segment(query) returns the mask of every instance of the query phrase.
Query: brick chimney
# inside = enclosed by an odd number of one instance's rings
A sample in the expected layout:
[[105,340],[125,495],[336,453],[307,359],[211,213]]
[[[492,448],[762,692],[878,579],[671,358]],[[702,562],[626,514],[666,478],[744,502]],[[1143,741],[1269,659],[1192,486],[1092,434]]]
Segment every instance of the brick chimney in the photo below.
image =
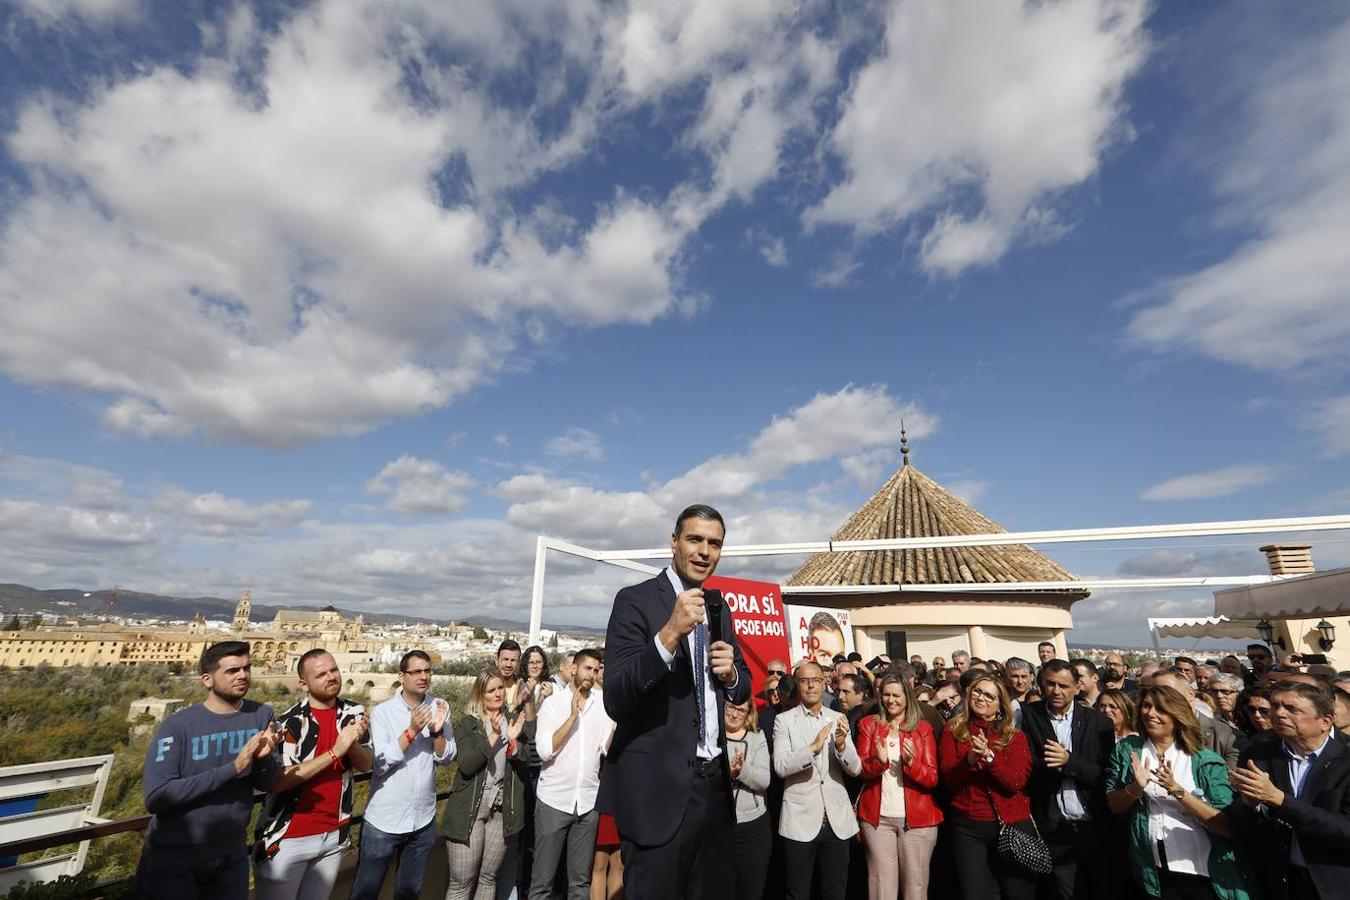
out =
[[1314,573],[1315,567],[1312,558],[1310,545],[1272,545],[1261,546],[1260,549],[1266,556],[1271,575],[1302,575]]

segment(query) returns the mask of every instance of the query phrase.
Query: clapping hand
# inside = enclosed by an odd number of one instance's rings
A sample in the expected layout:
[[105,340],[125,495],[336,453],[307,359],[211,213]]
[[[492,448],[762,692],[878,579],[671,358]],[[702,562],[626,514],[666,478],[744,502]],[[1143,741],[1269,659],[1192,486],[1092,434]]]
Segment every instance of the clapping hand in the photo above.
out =
[[1068,750],[1058,742],[1051,739],[1044,742],[1044,757],[1046,765],[1050,768],[1057,769],[1063,768],[1069,760],[1070,755]]
[[915,757],[915,750],[914,743],[908,739],[901,737],[901,755],[903,763],[906,765],[912,764]]
[[1162,790],[1170,795],[1174,795],[1177,791],[1181,790],[1175,779],[1170,761],[1162,760],[1157,768],[1152,774],[1152,779]]
[[980,765],[988,755],[989,749],[987,738],[982,734],[977,732],[972,734],[972,745],[967,757],[969,765],[974,766]]
[[849,727],[847,719],[841,715],[837,718],[834,730],[834,742],[836,751],[842,753],[846,747],[846,741],[849,735]]
[[735,753],[731,754],[730,765],[730,773],[733,780],[738,778],[743,768],[744,762],[744,753]]
[[359,716],[342,728],[331,751],[339,758],[344,757],[348,750],[364,736],[367,730],[367,722],[364,716]]
[[442,729],[449,714],[449,705],[445,700],[437,698],[434,702],[430,725],[433,731],[438,731]]
[[426,704],[422,704],[412,711],[410,721],[409,730],[415,734],[419,734],[432,720],[433,716],[433,712]]
[[820,731],[816,737],[812,742],[811,747],[813,753],[819,753],[828,740],[834,726],[828,722]]
[[1246,766],[1229,770],[1231,784],[1246,805],[1254,807],[1262,803],[1275,807],[1282,806],[1285,798],[1284,792],[1274,786],[1268,773],[1258,768],[1252,760],[1248,760]]
[[875,753],[876,757],[881,764],[886,766],[890,765],[889,753],[887,743],[888,735],[884,731],[877,735],[874,742],[875,746]]
[[234,763],[237,774],[241,775],[247,772],[255,758],[264,758],[273,752],[277,744],[278,736],[275,730],[275,722],[271,722],[267,728],[256,733],[247,740],[236,756]]
[[1135,784],[1139,787],[1141,791],[1147,788],[1148,784],[1153,780],[1153,774],[1146,763],[1137,753],[1131,752],[1130,759]]
[[526,723],[526,716],[517,716],[515,720],[510,723],[507,734],[509,743],[515,743],[517,740]]

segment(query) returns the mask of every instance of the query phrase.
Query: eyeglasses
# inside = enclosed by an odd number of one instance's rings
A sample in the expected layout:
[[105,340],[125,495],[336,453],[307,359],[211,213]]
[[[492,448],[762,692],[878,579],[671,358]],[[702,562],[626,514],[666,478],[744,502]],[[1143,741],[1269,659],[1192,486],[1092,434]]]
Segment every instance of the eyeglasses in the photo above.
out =
[[735,714],[745,716],[743,715],[748,715],[748,710],[740,707],[728,704],[725,708],[725,714],[730,715]]
[[1209,688],[1210,693],[1222,695],[1233,695],[1239,693],[1238,691],[1232,689],[1222,688],[1216,688]]
[[787,674],[785,670],[773,669],[769,669],[766,674],[772,676],[776,676],[781,677]]
[[999,698],[996,694],[991,694],[979,689],[972,689],[970,692],[972,699],[980,699],[992,702],[996,702]]
[[826,680],[824,677],[798,677],[797,682],[799,686],[815,686],[823,684]]
[[432,674],[432,670],[428,668],[429,669],[407,670],[403,670],[403,674],[415,676],[427,676]]
[[1253,706],[1249,706],[1246,708],[1249,715],[1260,717],[1269,718],[1271,715],[1271,708]]

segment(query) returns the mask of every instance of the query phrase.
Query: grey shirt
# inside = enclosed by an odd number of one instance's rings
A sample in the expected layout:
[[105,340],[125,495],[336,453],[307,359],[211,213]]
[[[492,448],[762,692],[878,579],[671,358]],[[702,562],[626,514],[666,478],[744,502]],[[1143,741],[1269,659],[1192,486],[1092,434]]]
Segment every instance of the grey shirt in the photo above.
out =
[[235,771],[235,757],[252,736],[267,727],[274,717],[271,707],[244,699],[239,711],[217,715],[199,703],[170,716],[160,727],[148,748],[143,777],[145,805],[152,818],[146,834],[146,850],[180,859],[198,860],[247,847],[247,827],[252,811],[254,790],[268,790],[281,772],[278,753],[253,761],[242,775]]

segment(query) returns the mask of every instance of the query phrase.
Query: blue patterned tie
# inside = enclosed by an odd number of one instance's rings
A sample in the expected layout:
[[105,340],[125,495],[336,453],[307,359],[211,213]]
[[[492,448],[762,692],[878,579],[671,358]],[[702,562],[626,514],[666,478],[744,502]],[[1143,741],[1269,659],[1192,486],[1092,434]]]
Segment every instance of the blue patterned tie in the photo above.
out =
[[699,622],[694,629],[694,655],[695,659],[693,667],[698,711],[699,735],[699,747],[704,746],[707,727],[705,707],[705,699],[706,689],[705,678],[707,646],[707,625],[703,622]]

